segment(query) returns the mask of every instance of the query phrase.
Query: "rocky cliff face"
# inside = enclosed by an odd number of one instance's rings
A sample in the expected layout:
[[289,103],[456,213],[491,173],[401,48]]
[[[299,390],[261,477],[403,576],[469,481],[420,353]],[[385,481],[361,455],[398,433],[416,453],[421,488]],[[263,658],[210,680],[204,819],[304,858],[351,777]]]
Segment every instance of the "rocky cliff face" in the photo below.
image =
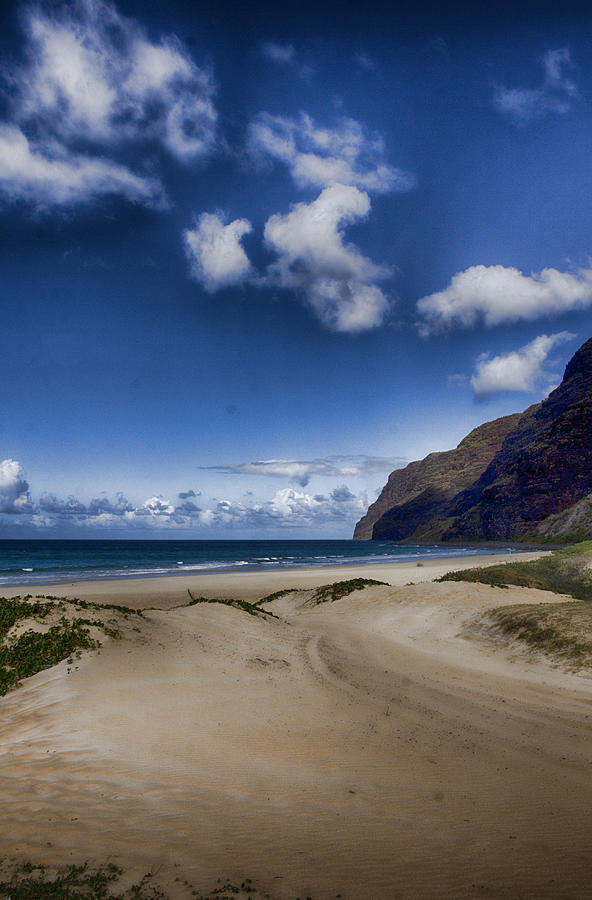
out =
[[592,338],[579,349],[567,366],[562,383],[545,401],[523,418],[516,430],[509,434],[499,452],[475,484],[455,498],[450,511],[455,523],[442,535],[444,540],[475,539],[498,540],[515,539],[534,529],[548,516],[563,512],[592,491]]
[[503,418],[480,428],[491,429],[490,440],[483,440],[482,450],[468,465],[455,468],[463,444],[481,431],[476,428],[453,452],[431,455],[424,460],[392,474],[382,494],[356,528],[355,537],[417,542],[488,540],[513,540],[545,533],[536,529],[557,530],[556,518],[576,504],[592,492],[592,338],[579,349],[567,366],[562,383],[546,400],[520,415]]
[[[432,541],[438,539],[429,535],[429,522],[437,516],[459,492],[473,483],[489,464],[502,445],[504,438],[517,424],[522,414],[516,414],[489,422],[475,429],[453,450],[429,454],[424,460],[410,463],[407,467],[393,472],[379,497],[369,508],[367,513],[356,525],[354,539],[366,540],[383,538],[397,540],[408,538],[418,529],[425,533],[425,540]],[[374,528],[380,520],[377,533],[373,535]]]

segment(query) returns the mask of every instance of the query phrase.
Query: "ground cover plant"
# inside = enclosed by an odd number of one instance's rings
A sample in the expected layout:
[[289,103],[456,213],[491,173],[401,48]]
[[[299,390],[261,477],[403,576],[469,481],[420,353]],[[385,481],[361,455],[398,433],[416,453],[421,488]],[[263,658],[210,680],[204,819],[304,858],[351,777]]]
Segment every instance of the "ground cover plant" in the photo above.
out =
[[281,597],[291,593],[296,593],[300,591],[305,590],[300,588],[285,588],[287,589],[282,589],[269,594],[258,600],[252,605],[256,606],[260,606],[263,604],[271,602]]
[[190,597],[190,603],[187,605],[191,606],[203,603],[212,603],[226,605],[246,612],[251,615],[261,618],[268,616],[274,618],[278,618],[275,614],[259,608],[258,604],[262,602],[252,603],[243,600],[230,598],[217,598],[195,597],[188,588],[188,593]]
[[377,585],[385,585],[388,583],[372,579],[358,578],[337,582],[319,587],[315,591],[312,599],[313,603],[319,604],[325,602],[333,602],[342,598],[357,590],[361,590],[368,586]]
[[[66,659],[73,663],[74,657],[79,658],[82,651],[100,647],[100,641],[92,635],[90,628],[98,628],[107,636],[117,639],[120,635],[116,616],[105,621],[100,618],[90,619],[76,614],[81,611],[96,610],[114,612],[125,617],[143,614],[129,608],[115,605],[102,605],[76,599],[40,595],[35,598],[28,594],[24,597],[0,598],[0,696],[4,695],[24,678],[29,677]],[[30,627],[20,633],[17,626],[28,623],[37,624],[42,623],[42,628]],[[58,614],[60,618],[48,625],[44,621],[50,617],[55,619]]]
[[[121,890],[118,884],[124,871],[112,863],[94,869],[86,863],[53,870],[46,866],[35,866],[30,863],[18,864],[0,860],[0,900],[168,900],[168,896],[159,885],[154,882],[154,876],[150,873],[128,888]],[[238,885],[229,880],[218,879],[217,885],[205,894],[196,889],[188,882],[178,877],[174,880],[185,890],[187,898],[194,900],[247,900],[256,896],[269,899],[269,894],[259,893],[249,878],[245,879]],[[308,896],[301,900],[313,900]]]
[[592,571],[588,568],[592,555],[592,542],[588,541],[555,552],[551,555],[530,562],[512,561],[508,563],[449,572],[437,580],[441,582],[452,581],[478,582],[498,586],[510,585],[541,589],[571,596],[575,599],[583,601],[592,601]]

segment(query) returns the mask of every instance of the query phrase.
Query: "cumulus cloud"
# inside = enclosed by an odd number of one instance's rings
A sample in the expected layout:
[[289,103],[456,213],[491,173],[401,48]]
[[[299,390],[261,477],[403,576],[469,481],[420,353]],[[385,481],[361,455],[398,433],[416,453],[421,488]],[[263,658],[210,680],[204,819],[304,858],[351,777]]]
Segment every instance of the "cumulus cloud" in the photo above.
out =
[[121,492],[117,494],[114,502],[105,497],[93,498],[87,505],[71,495],[65,500],[57,498],[55,494],[47,493],[39,499],[39,509],[44,513],[60,518],[77,519],[115,517],[122,517],[127,513],[133,510],[133,506]]
[[424,335],[452,325],[473,326],[481,319],[489,326],[522,320],[531,321],[541,317],[586,308],[592,305],[592,269],[581,268],[575,273],[561,272],[553,268],[545,268],[541,272],[525,275],[514,267],[476,265],[455,275],[447,289],[420,299],[417,304],[418,311],[425,321],[420,329]]
[[197,506],[192,500],[185,500],[183,503],[176,506],[174,510],[175,516],[187,516],[191,517],[195,516],[201,512],[201,507]]
[[365,258],[354,245],[344,243],[343,226],[365,217],[370,209],[370,202],[367,194],[352,186],[337,184],[327,188],[311,204],[297,203],[287,215],[275,214],[265,224],[264,236],[267,247],[277,254],[277,261],[268,267],[267,274],[260,284],[294,290],[302,295],[320,321],[329,329],[340,332],[359,332],[379,326],[384,321],[389,309],[389,301],[380,288],[373,282],[390,276],[390,270]]
[[262,530],[269,528],[278,528],[309,527],[328,522],[353,521],[367,509],[367,497],[363,494],[355,497],[344,484],[329,496],[311,494],[289,488],[280,489],[272,499],[260,504],[255,503],[249,506],[228,500],[221,500],[213,507],[200,514],[201,523],[207,527],[248,528]]
[[[205,508],[199,507],[188,496],[176,507],[161,495],[153,495],[137,506],[119,492],[114,501],[103,495],[86,503],[71,495],[64,500],[51,493],[45,493],[36,505],[29,497],[29,487],[20,464],[16,460],[8,459],[0,463],[0,514],[6,514],[13,526],[33,527],[39,532],[64,527],[84,530],[93,529],[120,534],[188,530],[233,529],[261,531],[265,529],[309,527],[331,522],[352,524],[367,509],[366,493],[354,494],[344,482],[327,496],[288,488],[280,489],[269,501],[257,502],[250,493],[246,503],[228,499],[214,500]],[[377,458],[356,458],[363,460],[369,470],[378,465]],[[354,470],[356,466],[334,468],[332,475]],[[196,496],[195,491],[182,492]]]
[[120,492],[117,492],[115,501],[111,501],[106,497],[95,498],[90,501],[87,507],[87,512],[89,516],[99,516],[103,515],[122,516],[133,509],[131,502]]
[[361,123],[349,118],[340,119],[334,128],[319,127],[307,113],[301,113],[298,119],[261,113],[251,123],[249,131],[249,147],[254,159],[279,161],[287,165],[296,184],[300,187],[324,188],[333,185],[351,185],[369,192],[383,193],[395,190],[405,191],[413,187],[414,180],[412,176],[384,162],[385,151],[384,142],[379,135],[368,133]]
[[250,274],[251,266],[248,258],[240,242],[243,236],[251,231],[250,221],[243,219],[237,219],[225,226],[221,215],[204,213],[198,218],[194,229],[184,231],[183,237],[192,277],[203,285],[208,292],[240,283]]
[[311,460],[290,460],[274,459],[209,467],[205,467],[224,474],[253,475],[287,479],[305,487],[313,476],[336,477],[359,477],[371,474],[386,472],[405,464],[406,460],[398,458],[390,458],[359,455],[355,456],[333,456]]
[[192,489],[187,490],[189,491],[179,492],[177,496],[180,499],[185,500],[196,497],[201,495],[201,491],[195,491]]
[[58,499],[54,494],[44,494],[39,501],[39,507],[42,513],[55,514],[67,518],[87,514],[86,506],[71,495],[65,500]]
[[35,508],[29,497],[29,486],[24,476],[24,471],[20,463],[12,459],[5,459],[0,464],[0,513],[14,514],[34,512]]
[[167,501],[162,498],[163,497],[154,496],[145,501],[141,509],[135,511],[136,515],[141,513],[143,509],[146,514],[153,516],[171,516],[174,512],[174,507]]
[[337,503],[345,503],[355,499],[355,496],[344,483],[342,485],[334,489],[330,494],[330,498]]
[[3,72],[11,87],[10,122],[4,123],[0,140],[0,188],[9,199],[30,200],[41,204],[86,202],[102,194],[117,194],[131,201],[161,206],[163,191],[154,178],[130,171],[125,165],[104,157],[132,147],[137,157],[138,146],[159,146],[182,162],[201,158],[212,149],[215,140],[216,112],[213,101],[214,86],[210,72],[198,68],[182,44],[173,36],[164,36],[157,42],[150,41],[140,23],[120,15],[114,6],[101,0],[80,0],[76,3],[48,9],[33,5],[23,19],[26,39],[24,64]]
[[493,100],[494,105],[500,112],[510,115],[516,122],[523,123],[548,113],[567,113],[578,92],[575,83],[568,78],[564,71],[572,66],[569,48],[559,48],[547,52],[543,58],[544,78],[541,85],[535,89],[509,88],[498,86],[495,90]]
[[151,42],[139,22],[120,15],[112,5],[101,0],[81,0],[56,14],[46,13],[39,7],[32,7],[26,20],[28,62],[18,75],[19,89],[15,110],[20,119],[39,122],[53,134],[57,131],[66,139],[85,137],[97,142],[112,144],[124,140],[151,137],[161,142],[174,155],[183,159],[199,156],[208,151],[213,143],[216,114],[213,104],[214,85],[209,73],[197,67],[184,47],[174,36],[163,36],[158,44]]
[[476,399],[484,400],[505,392],[533,392],[541,388],[541,383],[546,383],[547,390],[542,389],[543,394],[548,393],[549,383],[556,379],[556,374],[548,372],[545,368],[545,364],[552,349],[559,344],[575,336],[567,332],[561,332],[551,335],[541,335],[517,351],[493,357],[488,354],[482,355],[477,362],[476,374],[471,377],[471,386]]
[[108,159],[67,152],[58,144],[42,149],[37,146],[32,146],[19,127],[8,125],[0,125],[0,193],[9,200],[30,202],[40,208],[50,206],[89,202],[105,195],[115,195],[123,197],[130,201],[158,207],[165,206],[164,192],[156,179],[136,175],[127,168]]

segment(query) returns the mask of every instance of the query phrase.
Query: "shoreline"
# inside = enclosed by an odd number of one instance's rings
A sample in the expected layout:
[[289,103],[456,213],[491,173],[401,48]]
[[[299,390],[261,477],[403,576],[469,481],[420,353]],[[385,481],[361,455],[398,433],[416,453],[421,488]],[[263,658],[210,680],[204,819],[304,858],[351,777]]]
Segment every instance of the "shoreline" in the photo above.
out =
[[[450,571],[509,561],[513,553],[444,557],[384,563],[363,563],[323,566],[268,569],[256,571],[204,572],[93,580],[69,581],[55,584],[36,584],[5,585],[0,587],[0,598],[26,594],[76,597],[94,602],[115,602],[116,598],[125,599],[125,604],[139,608],[142,603],[166,608],[184,603],[188,591],[209,597],[231,596],[236,599],[254,600],[281,589],[301,587],[306,589],[337,581],[359,578],[367,578],[385,582],[395,587],[432,581]],[[548,550],[520,552],[522,561],[528,561],[549,554]]]
[[[501,634],[488,617],[492,608],[519,604],[572,605],[571,599],[535,589],[460,582],[432,583],[445,571],[508,559],[492,556],[256,573],[215,574],[64,585],[58,593],[145,610],[142,618],[105,610],[100,615],[117,629],[94,650],[38,672],[0,702],[0,770],[4,831],[0,855],[47,866],[114,863],[123,869],[129,885],[151,872],[169,900],[187,900],[187,882],[204,895],[223,877],[238,885],[248,876],[261,896],[330,900],[336,896],[390,900],[395,896],[474,900],[480,884],[493,897],[573,898],[586,896],[592,876],[589,842],[592,678],[588,672],[573,673]],[[307,594],[287,594],[267,604],[276,617],[254,616],[222,604],[188,604],[187,588],[197,595],[252,600],[289,586],[305,588],[366,575],[393,586],[370,586],[331,602],[315,604]]]

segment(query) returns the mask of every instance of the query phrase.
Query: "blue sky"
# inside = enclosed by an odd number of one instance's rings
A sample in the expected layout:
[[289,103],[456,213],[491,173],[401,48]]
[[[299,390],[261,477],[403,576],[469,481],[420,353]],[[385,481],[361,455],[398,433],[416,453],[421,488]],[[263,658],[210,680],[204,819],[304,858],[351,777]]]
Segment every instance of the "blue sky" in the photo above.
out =
[[472,7],[304,4],[285,10],[276,4],[207,2],[83,2],[60,4],[4,2],[0,40],[0,264],[2,275],[2,414],[0,422],[0,537],[347,537],[394,467],[456,444],[473,426],[538,402],[558,381],[568,357],[589,337],[592,305],[591,18],[574,5]]

